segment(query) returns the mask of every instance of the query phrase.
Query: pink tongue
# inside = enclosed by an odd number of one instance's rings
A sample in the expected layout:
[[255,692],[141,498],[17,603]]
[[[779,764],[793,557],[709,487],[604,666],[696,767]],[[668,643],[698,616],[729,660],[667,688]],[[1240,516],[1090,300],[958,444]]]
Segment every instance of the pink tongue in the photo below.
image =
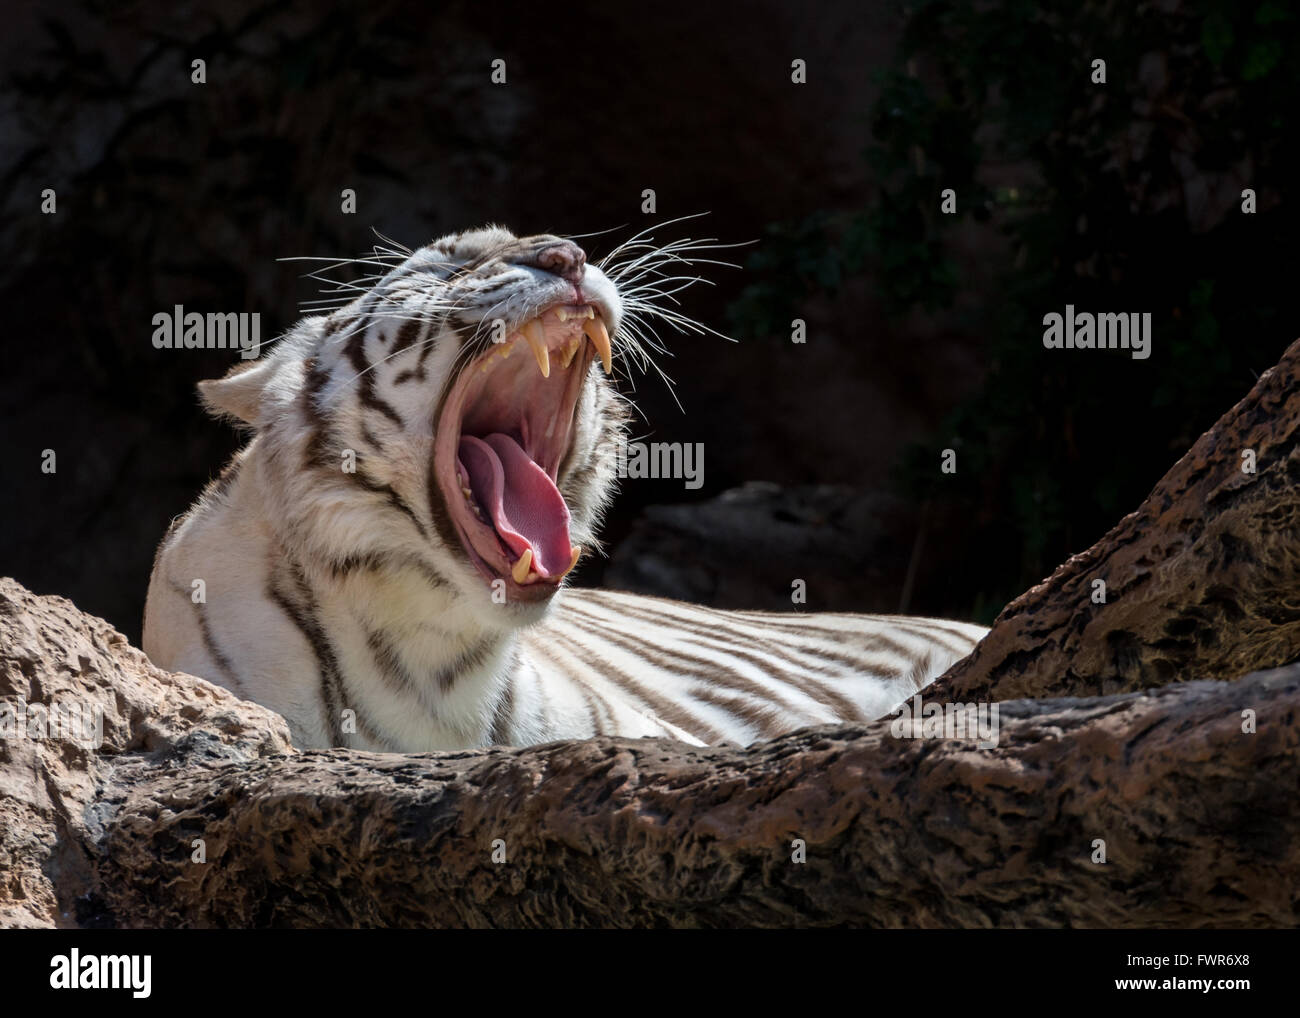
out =
[[564,500],[543,468],[533,461],[516,441],[506,434],[496,433],[484,437],[462,436],[458,451],[459,460],[469,477],[469,485],[478,503],[491,517],[494,527],[516,558],[531,546],[533,556],[531,568],[543,576],[559,575],[568,567],[571,555],[569,536],[570,513]]

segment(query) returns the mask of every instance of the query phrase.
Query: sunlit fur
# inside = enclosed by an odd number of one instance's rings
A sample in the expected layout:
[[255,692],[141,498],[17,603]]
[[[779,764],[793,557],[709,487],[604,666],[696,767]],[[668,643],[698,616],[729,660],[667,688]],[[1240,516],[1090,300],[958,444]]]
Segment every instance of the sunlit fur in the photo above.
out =
[[[150,583],[143,646],[160,666],[202,675],[287,716],[296,745],[422,751],[614,734],[744,743],[803,725],[883,715],[969,651],[984,630],[963,624],[887,617],[728,614],[648,598],[563,589],[547,602],[497,604],[447,522],[447,507],[433,479],[435,434],[442,399],[457,377],[490,348],[489,323],[502,319],[513,330],[561,297],[567,284],[528,260],[557,237],[518,237],[499,226],[452,235],[412,252],[387,242],[366,259],[323,260],[315,276],[329,282],[326,298],[258,360],[199,387],[208,409],[251,430],[251,440],[162,540]],[[601,308],[613,339],[616,379],[659,368],[660,325],[696,335],[713,332],[682,314],[675,297],[718,245],[706,240],[658,244],[639,234],[584,271],[583,290]],[[615,485],[615,447],[628,422],[627,402],[596,365],[584,376],[572,445],[556,481],[572,515],[571,540],[589,550]],[[372,269],[358,279],[336,281],[331,271]]]

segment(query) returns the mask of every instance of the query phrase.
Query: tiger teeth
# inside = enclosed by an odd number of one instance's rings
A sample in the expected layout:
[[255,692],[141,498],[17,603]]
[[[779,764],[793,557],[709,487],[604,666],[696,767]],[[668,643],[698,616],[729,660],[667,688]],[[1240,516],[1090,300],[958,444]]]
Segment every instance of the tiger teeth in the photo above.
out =
[[595,317],[595,311],[593,306],[588,304],[581,307],[576,310],[572,310],[561,307],[556,307],[554,311],[556,318],[562,323],[570,319],[589,319]]
[[612,374],[612,351],[609,335],[602,319],[594,316],[583,326],[583,331],[593,344],[600,355],[604,370],[607,375]]
[[496,358],[506,359],[512,351],[512,344],[502,344],[492,353],[487,355],[483,358],[479,368],[479,373],[483,373],[489,370],[493,365]]
[[581,337],[575,336],[566,343],[561,352],[561,367],[567,370],[572,362],[581,344]]
[[571,550],[571,560],[569,565],[561,575],[561,579],[574,569],[581,555],[583,550],[581,546],[573,546]]
[[519,559],[513,566],[511,570],[512,576],[517,584],[524,585],[529,576],[533,555],[531,548],[527,548],[521,555]]
[[543,378],[548,378],[550,373],[549,356],[541,323],[536,318],[523,325],[521,329],[522,333],[532,349]]

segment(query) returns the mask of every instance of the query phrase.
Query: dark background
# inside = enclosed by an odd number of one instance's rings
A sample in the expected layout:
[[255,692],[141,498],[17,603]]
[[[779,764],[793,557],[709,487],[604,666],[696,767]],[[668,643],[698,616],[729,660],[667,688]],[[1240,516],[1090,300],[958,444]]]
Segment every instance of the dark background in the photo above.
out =
[[[585,243],[593,259],[646,224],[704,211],[708,217],[656,231],[660,239],[701,235],[755,243],[685,296],[685,310],[739,340],[679,336],[667,363],[685,414],[657,379],[637,379],[643,438],[705,443],[705,488],[689,493],[679,481],[628,481],[607,529],[613,558],[584,564],[578,578],[734,606],[788,607],[791,578],[807,580],[809,609],[908,610],[982,620],[1111,527],[1295,338],[1298,18],[1284,2],[1036,3],[760,3],[555,5],[373,3],[341,9],[303,4],[8,3],[1,51],[6,79],[0,127],[4,347],[0,567],[40,593],[62,593],[136,638],[155,542],[238,444],[237,435],[200,413],[193,384],[230,367],[228,351],[155,351],[150,318],[169,309],[261,312],[264,341],[288,326],[318,288],[282,256],[363,254],[377,229],[409,246],[492,220],[526,233],[616,230]],[[1042,349],[1042,316],[1070,302],[1080,310],[1152,313],[1153,356]],[[958,450],[958,474],[939,474],[940,449]],[[939,192],[956,189],[958,215],[939,215]],[[57,189],[58,214],[40,214],[40,191]],[[789,342],[793,317],[808,321],[807,344]],[[342,188],[357,190],[357,215],[340,213]],[[657,216],[641,215],[642,189],[657,191]],[[1257,191],[1258,214],[1240,212],[1243,187]],[[190,83],[192,59],[207,60],[207,84]],[[1090,82],[1090,62],[1107,60],[1107,84]],[[791,83],[792,59],[807,61],[807,85]],[[507,60],[507,85],[488,79],[495,58]],[[40,473],[45,448],[57,450],[57,474]],[[774,484],[718,499],[753,479]]]

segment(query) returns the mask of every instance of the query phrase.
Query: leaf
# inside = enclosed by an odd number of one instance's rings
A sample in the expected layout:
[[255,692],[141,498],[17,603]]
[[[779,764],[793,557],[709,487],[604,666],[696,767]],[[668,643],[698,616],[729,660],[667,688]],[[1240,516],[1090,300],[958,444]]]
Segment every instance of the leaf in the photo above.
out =
[[1203,24],[1201,38],[1203,48],[1216,70],[1221,66],[1223,59],[1234,40],[1233,26],[1223,14],[1217,12],[1208,16]]
[[1275,0],[1267,0],[1256,9],[1254,20],[1256,25],[1262,26],[1289,21],[1293,17],[1286,5]]
[[1282,53],[1282,44],[1280,40],[1270,39],[1255,44],[1250,48],[1243,63],[1242,72],[1243,79],[1247,81],[1257,80],[1269,74],[1279,63]]

